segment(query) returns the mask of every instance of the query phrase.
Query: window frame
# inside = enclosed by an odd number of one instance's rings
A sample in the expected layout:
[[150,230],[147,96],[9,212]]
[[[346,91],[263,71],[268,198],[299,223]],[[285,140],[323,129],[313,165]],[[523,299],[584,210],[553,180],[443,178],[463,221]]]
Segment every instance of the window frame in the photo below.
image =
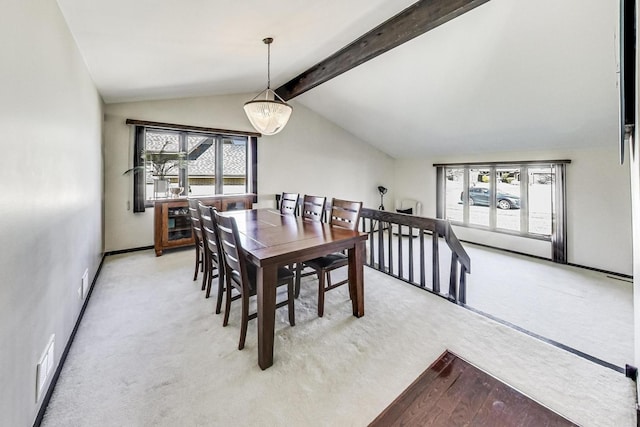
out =
[[[552,242],[552,259],[556,262],[567,263],[566,212],[566,166],[571,160],[560,160],[484,162],[448,163],[442,163],[432,164],[436,168],[436,216],[441,219],[446,219],[447,212],[446,208],[447,202],[446,185],[447,169],[463,169],[463,191],[462,195],[463,209],[462,221],[450,220],[451,224],[462,227]],[[551,189],[551,234],[531,233],[529,226],[529,181],[528,177],[530,168],[550,168],[555,177]],[[497,227],[497,214],[496,197],[497,191],[496,170],[507,168],[520,169],[520,231]],[[489,226],[469,223],[469,170],[475,168],[489,169]]]
[[[216,140],[216,147],[221,147],[218,151],[222,152],[222,139],[229,139],[246,138],[247,149],[246,156],[246,186],[248,194],[254,194],[254,202],[257,202],[258,183],[257,174],[257,141],[261,134],[254,132],[237,131],[202,127],[127,119],[126,124],[134,126],[133,161],[133,168],[144,167],[143,155],[145,148],[145,138],[147,130],[176,133],[181,134],[180,141],[184,140],[186,145],[186,140],[189,135],[210,136]],[[133,182],[134,213],[145,212],[146,207],[154,207],[154,199],[146,199],[145,174],[133,173]],[[224,156],[220,156],[216,153],[215,169],[214,173],[218,176],[218,172],[223,170],[223,161]],[[222,180],[216,180],[215,194],[223,194],[218,192],[223,186]],[[179,173],[181,180],[188,179],[188,172],[181,169]]]

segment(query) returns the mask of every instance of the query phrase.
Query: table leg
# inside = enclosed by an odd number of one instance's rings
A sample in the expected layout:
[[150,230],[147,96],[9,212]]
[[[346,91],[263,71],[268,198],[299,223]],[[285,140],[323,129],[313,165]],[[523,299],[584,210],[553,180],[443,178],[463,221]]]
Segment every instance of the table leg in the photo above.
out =
[[350,293],[352,300],[353,315],[357,317],[362,317],[364,314],[364,289],[363,269],[364,247],[364,242],[358,242],[354,247],[349,249],[348,252],[349,264],[348,269]]
[[258,333],[258,362],[261,369],[266,369],[273,364],[274,327],[275,319],[277,266],[267,266],[263,268],[257,267],[257,311]]

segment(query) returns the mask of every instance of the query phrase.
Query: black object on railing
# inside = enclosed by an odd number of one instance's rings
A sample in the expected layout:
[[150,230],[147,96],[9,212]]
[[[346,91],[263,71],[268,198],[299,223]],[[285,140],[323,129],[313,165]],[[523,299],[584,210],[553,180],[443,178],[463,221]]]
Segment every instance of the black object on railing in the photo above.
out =
[[[457,303],[466,304],[466,275],[470,273],[470,258],[453,231],[448,221],[366,208],[361,209],[361,231],[369,233],[368,246],[368,255],[365,260],[366,265],[409,283],[440,295],[440,256],[439,239],[443,238],[451,252],[448,299]],[[431,290],[427,286],[427,250],[425,246],[425,238],[431,238]],[[415,279],[415,262],[419,263],[419,280]],[[419,254],[414,254],[414,238],[419,246]],[[394,252],[394,245],[397,250],[397,256]]]

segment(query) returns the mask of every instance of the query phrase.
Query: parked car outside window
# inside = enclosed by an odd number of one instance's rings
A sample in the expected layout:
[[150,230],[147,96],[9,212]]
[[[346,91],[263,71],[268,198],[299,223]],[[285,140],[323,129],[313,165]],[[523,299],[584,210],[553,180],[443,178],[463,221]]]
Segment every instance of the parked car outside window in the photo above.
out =
[[[490,192],[488,188],[480,187],[469,188],[469,205],[486,206],[490,206]],[[505,210],[512,209],[520,209],[520,197],[515,195],[509,194],[498,190],[496,194],[497,199],[496,206],[501,209]],[[464,192],[461,192],[460,199],[462,203],[464,196]]]

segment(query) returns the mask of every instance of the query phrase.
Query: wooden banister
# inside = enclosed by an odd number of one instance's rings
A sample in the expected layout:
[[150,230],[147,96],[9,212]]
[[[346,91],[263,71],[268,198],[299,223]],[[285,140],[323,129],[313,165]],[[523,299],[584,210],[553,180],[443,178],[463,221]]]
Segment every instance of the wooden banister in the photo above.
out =
[[[449,222],[445,220],[422,217],[366,208],[361,208],[361,230],[369,233],[367,265],[394,277],[440,295],[440,254],[439,239],[443,238],[451,252],[451,262],[449,272],[449,288],[447,298],[456,303],[466,303],[466,276],[471,270],[470,257],[455,234]],[[431,290],[427,286],[426,279],[428,262],[424,238],[432,238],[431,253]],[[418,239],[419,255],[414,254],[414,239]],[[419,273],[415,275],[416,263]],[[417,276],[419,281],[414,281]]]

